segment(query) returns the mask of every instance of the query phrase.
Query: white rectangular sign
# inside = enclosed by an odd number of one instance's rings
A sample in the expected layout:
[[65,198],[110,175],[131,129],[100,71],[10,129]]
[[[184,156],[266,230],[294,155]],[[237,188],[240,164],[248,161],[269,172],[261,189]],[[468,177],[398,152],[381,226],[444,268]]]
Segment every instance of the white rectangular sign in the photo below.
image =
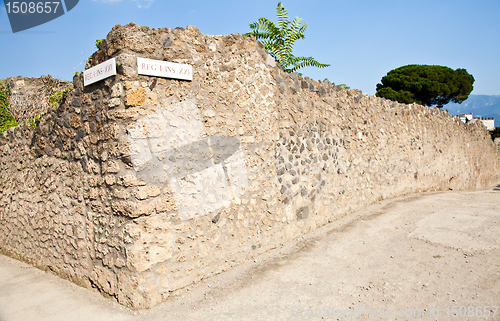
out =
[[137,59],[138,67],[138,74],[145,75],[162,77],[179,79],[188,80],[192,80],[192,66],[185,64],[181,64],[169,62],[138,57]]
[[111,76],[116,75],[116,62],[115,57],[111,59],[106,61],[89,69],[84,71],[84,86],[91,84]]

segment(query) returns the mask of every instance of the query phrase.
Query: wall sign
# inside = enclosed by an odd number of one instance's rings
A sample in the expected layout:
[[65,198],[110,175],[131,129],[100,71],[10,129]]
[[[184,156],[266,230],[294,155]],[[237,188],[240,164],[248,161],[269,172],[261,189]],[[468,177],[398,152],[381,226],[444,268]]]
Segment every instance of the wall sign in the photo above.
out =
[[188,80],[192,81],[192,66],[185,64],[181,64],[169,62],[138,57],[137,59],[138,67],[138,74],[145,75],[162,77],[179,79]]
[[111,76],[116,75],[116,62],[115,57],[104,62],[89,69],[84,71],[84,86],[86,86]]

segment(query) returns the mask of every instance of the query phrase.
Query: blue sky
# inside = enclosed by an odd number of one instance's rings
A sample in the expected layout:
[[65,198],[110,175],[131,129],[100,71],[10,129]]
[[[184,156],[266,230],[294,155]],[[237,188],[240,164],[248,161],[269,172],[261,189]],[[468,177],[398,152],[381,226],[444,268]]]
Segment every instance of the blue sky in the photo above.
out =
[[[327,69],[305,68],[300,71],[306,76],[322,80],[326,78],[337,84],[343,83],[369,94],[374,94],[376,85],[389,70],[408,64],[432,64],[465,69],[476,78],[472,94],[500,95],[500,0],[337,0],[323,1],[283,0],[283,5],[288,11],[290,19],[298,15],[309,23],[305,39],[296,42],[295,55],[312,56],[320,62],[332,64]],[[154,28],[167,27],[172,28],[194,25],[207,34],[220,34],[243,33],[250,31],[248,25],[262,16],[276,22],[276,1],[253,0],[207,1],[190,0],[182,1],[156,0],[81,0],[73,10],[54,20],[34,28],[14,34],[11,30],[3,1],[0,0],[0,36],[1,40],[0,61],[0,79],[19,75],[33,77],[49,74],[59,78],[71,80],[75,70],[80,71],[84,68],[85,60],[94,50],[95,39],[104,38],[114,25],[132,22]]]

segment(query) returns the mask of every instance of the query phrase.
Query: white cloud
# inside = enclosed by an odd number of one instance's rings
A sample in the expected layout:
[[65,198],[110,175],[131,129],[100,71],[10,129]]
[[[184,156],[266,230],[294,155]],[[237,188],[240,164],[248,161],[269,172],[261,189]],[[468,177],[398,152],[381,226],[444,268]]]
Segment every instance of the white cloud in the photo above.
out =
[[98,1],[104,3],[111,3],[120,2],[123,0],[92,0],[94,1]]
[[[152,4],[154,0],[130,0],[137,4],[138,8],[142,8],[146,9],[150,7]],[[92,0],[94,1],[98,1],[102,3],[110,3],[108,4],[121,2],[124,0]]]
[[137,3],[138,7],[138,8],[142,8],[146,9],[150,7],[152,4],[154,0],[131,0]]

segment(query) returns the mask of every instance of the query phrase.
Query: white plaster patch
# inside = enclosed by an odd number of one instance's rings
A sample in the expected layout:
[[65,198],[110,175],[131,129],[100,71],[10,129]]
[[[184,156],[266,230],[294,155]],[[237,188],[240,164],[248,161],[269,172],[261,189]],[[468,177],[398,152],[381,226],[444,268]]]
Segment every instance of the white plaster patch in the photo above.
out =
[[248,176],[245,164],[244,154],[240,146],[240,142],[236,137],[220,136],[207,137],[204,133],[204,129],[195,100],[189,100],[183,102],[170,105],[140,119],[128,129],[128,137],[131,148],[131,159],[137,177],[148,184],[169,183],[172,189],[180,218],[184,220],[207,214],[228,205],[235,199],[239,199],[248,188]]

